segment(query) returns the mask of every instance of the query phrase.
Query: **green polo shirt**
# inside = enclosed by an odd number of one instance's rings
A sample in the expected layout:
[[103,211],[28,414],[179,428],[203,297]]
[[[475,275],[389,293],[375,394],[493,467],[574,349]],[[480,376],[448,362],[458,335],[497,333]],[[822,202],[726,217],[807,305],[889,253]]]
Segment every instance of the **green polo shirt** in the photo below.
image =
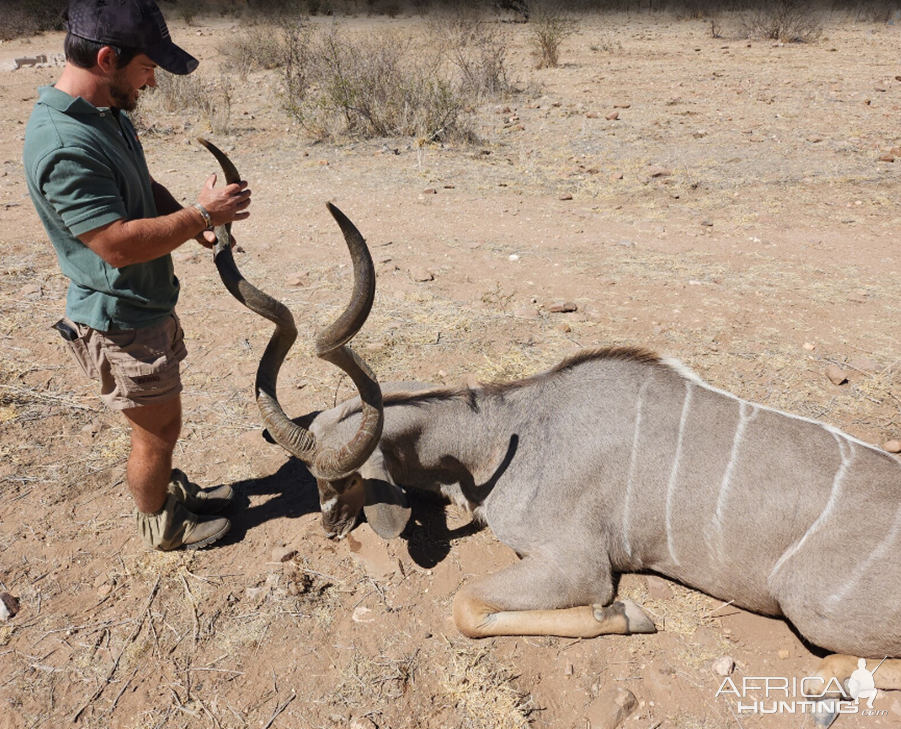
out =
[[178,298],[179,286],[169,254],[151,261],[117,268],[106,263],[78,239],[79,235],[115,221],[157,217],[150,177],[141,144],[127,115],[96,107],[80,97],[75,98],[51,86],[40,87],[39,97],[26,128],[23,157],[29,193],[57,253],[61,270],[70,280],[65,313],[71,320],[100,330],[145,328],[163,322],[173,310]]

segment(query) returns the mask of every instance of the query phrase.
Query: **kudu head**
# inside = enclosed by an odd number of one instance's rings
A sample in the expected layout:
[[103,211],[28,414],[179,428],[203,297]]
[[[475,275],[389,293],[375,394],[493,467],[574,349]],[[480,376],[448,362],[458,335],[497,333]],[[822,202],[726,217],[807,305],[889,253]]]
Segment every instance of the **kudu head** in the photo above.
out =
[[[315,338],[316,355],[343,370],[357,387],[361,401],[359,423],[354,434],[338,446],[317,439],[309,427],[310,417],[290,420],[277,400],[276,387],[279,370],[298,333],[292,314],[283,304],[247,282],[238,270],[231,252],[230,225],[216,228],[217,241],[214,259],[222,281],[233,296],[252,311],[277,325],[257,369],[255,394],[264,424],[272,440],[305,463],[317,481],[324,529],[329,537],[342,538],[353,528],[362,510],[375,531],[385,538],[393,538],[402,531],[410,515],[405,493],[386,482],[367,482],[358,472],[378,445],[383,425],[382,393],[374,373],[347,345],[367,319],[374,300],[375,288],[374,266],[364,239],[352,222],[335,206],[327,203],[328,209],[342,230],[353,263],[354,281],[351,301],[340,316]],[[224,153],[206,140],[200,141],[221,163],[228,184],[240,181],[240,175]]]

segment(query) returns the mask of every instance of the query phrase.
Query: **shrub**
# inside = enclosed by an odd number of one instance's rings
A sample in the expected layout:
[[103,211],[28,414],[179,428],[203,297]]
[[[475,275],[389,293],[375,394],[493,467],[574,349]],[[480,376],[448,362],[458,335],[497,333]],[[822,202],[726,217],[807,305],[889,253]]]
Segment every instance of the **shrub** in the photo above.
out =
[[152,120],[148,118],[148,109],[157,106],[166,111],[172,113],[193,110],[200,112],[207,122],[212,132],[218,134],[227,134],[230,126],[232,86],[229,77],[223,74],[218,82],[208,81],[196,73],[186,76],[170,74],[158,68],[156,72],[156,87],[143,97],[140,107],[131,115],[137,126],[149,131]]
[[494,96],[510,89],[506,70],[507,38],[505,33],[494,25],[486,21],[484,16],[477,8],[460,6],[453,12],[436,12],[429,20],[430,44],[457,70],[461,91],[475,102],[486,96]]
[[812,0],[771,0],[762,6],[751,11],[745,22],[745,31],[749,37],[760,37],[787,42],[810,42],[815,40],[821,35],[823,26],[821,17]]
[[555,3],[539,5],[535,10],[529,26],[533,53],[537,60],[537,68],[553,68],[559,65],[560,50],[563,42],[577,31],[576,21],[563,13],[562,6]]
[[299,24],[286,30],[284,47],[286,60],[283,69],[286,92],[284,99],[286,110],[314,137],[323,139],[413,136],[425,141],[444,139],[472,139],[473,135],[466,121],[464,96],[459,85],[443,72],[441,55],[434,48],[414,46],[412,38],[395,33],[354,38],[349,37],[336,27],[316,32],[309,25]]
[[226,70],[235,72],[242,80],[247,78],[248,73],[255,68],[272,69],[280,67],[285,61],[285,51],[281,37],[268,26],[252,25],[222,42],[216,47],[223,58],[223,66]]
[[64,0],[16,0],[16,2],[0,2],[0,14],[2,18],[0,22],[0,40],[11,40],[15,38],[34,35],[43,31],[63,29],[61,15],[68,3]]

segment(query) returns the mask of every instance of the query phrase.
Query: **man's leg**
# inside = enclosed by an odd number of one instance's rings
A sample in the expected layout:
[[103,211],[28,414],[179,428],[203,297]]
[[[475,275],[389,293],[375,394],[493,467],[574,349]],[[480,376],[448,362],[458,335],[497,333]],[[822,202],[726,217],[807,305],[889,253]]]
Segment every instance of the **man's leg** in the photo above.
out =
[[172,456],[181,431],[181,400],[178,396],[162,403],[126,409],[122,411],[131,426],[131,449],[127,466],[128,485],[138,510],[144,513],[154,513],[163,508],[167,497],[167,490],[172,474]]
[[153,548],[166,551],[183,547],[194,549],[212,544],[228,531],[231,523],[225,517],[205,518],[189,510],[169,486],[173,480],[172,457],[181,429],[181,410],[180,395],[161,403],[122,410],[131,426],[131,449],[127,466],[128,485],[138,510],[137,520],[138,528],[146,544]]

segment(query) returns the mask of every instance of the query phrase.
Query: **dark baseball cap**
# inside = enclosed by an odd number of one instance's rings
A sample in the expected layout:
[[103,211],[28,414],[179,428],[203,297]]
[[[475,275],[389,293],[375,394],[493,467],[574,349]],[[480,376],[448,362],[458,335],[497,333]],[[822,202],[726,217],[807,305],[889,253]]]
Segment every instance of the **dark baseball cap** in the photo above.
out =
[[189,74],[197,68],[199,61],[172,42],[166,23],[160,10],[154,0],[70,0],[68,10],[63,13],[70,34],[89,40],[118,47],[138,49],[159,66],[170,73],[181,75]]

